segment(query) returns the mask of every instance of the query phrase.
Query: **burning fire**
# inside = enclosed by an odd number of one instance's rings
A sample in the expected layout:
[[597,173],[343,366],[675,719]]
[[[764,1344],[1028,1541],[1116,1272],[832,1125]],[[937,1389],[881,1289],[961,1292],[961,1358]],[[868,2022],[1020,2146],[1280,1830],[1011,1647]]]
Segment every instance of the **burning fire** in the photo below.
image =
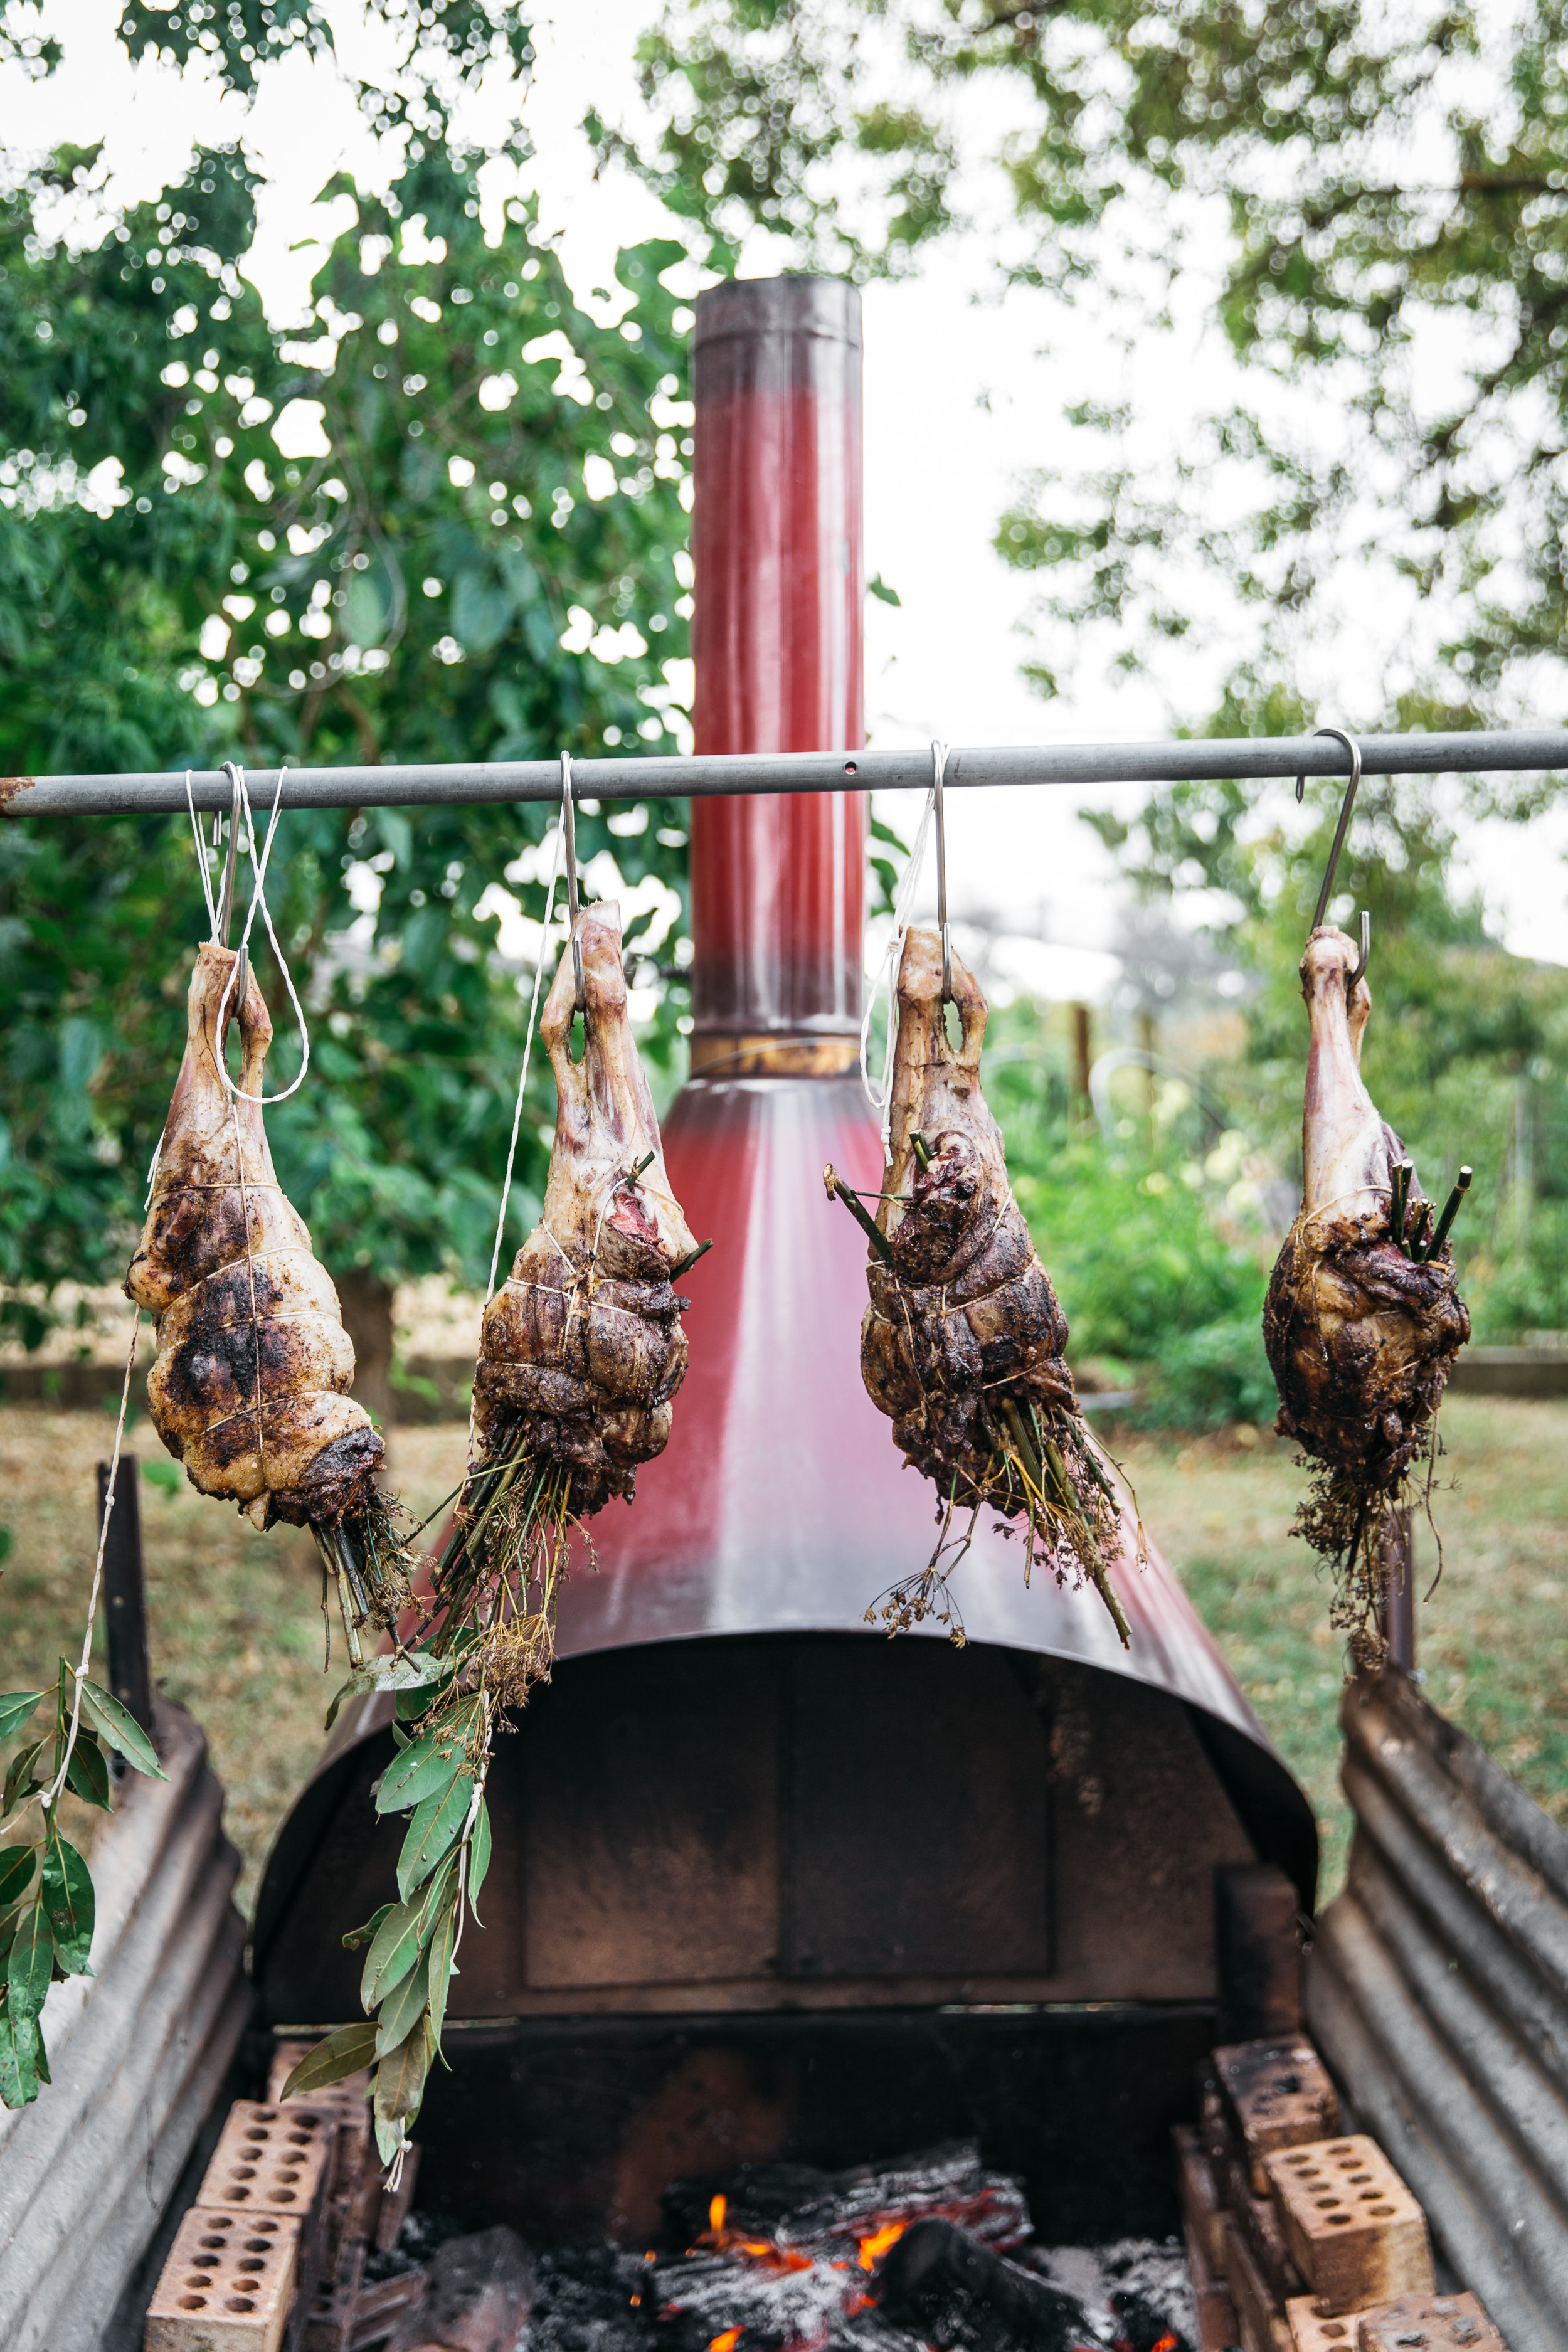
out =
[[[812,2269],[812,2257],[764,2239],[750,2240],[731,2231],[726,2225],[728,2200],[722,2193],[712,2196],[709,2210],[709,2228],[698,2242],[717,2252],[742,2254],[780,2275]],[[710,2344],[709,2352],[731,2352],[741,2331],[737,2329]]]
[[858,2240],[859,2267],[868,2272],[871,2271],[876,2262],[902,2236],[909,2226],[908,2221],[895,2219],[887,2222],[873,2232]]
[[728,2329],[714,2336],[708,2345],[708,2352],[733,2352],[742,2332],[742,2327],[736,2326]]

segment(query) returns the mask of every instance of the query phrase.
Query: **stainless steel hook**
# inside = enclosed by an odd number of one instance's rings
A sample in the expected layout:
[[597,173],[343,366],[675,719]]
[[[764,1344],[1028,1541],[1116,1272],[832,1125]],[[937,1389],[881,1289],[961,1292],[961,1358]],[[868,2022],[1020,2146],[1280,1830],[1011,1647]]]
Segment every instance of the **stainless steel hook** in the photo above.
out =
[[943,782],[947,748],[942,741],[933,740],[931,747],[932,765],[932,790],[935,828],[938,919],[942,952],[942,1003],[950,1003],[953,999],[948,904]]
[[[1345,747],[1351,761],[1350,774],[1314,914],[1312,929],[1321,929],[1332,891],[1338,862],[1346,838],[1362,774],[1362,755],[1358,740],[1345,730],[1331,726],[1315,730],[1317,735],[1339,740]],[[1360,919],[1360,959],[1346,979],[1347,1000],[1366,971],[1370,955],[1370,913],[1363,908]],[[1304,798],[1305,776],[1299,773],[1296,780],[1296,796],[1299,803]]]
[[563,749],[560,754],[562,779],[562,818],[570,931],[575,986],[574,1007],[579,1013],[586,1010],[585,989],[578,923],[580,909],[576,863],[571,754]]
[[[214,943],[226,948],[233,917],[237,849],[243,804],[243,770],[237,762],[224,762],[222,772],[227,777],[232,790],[227,852],[215,917]],[[237,1011],[243,1005],[248,984],[248,954],[242,944],[236,978],[235,1003]]]

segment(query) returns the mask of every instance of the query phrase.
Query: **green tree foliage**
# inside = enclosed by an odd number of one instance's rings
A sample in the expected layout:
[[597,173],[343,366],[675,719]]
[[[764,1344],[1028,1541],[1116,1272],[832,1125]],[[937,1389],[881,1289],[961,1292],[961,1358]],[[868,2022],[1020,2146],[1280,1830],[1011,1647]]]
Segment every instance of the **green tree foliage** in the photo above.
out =
[[[1148,273],[1117,267],[1129,239],[1174,279],[1188,261],[1202,205],[1229,222],[1215,300],[1230,349],[1256,370],[1259,394],[1216,413],[1161,478],[1127,455],[1128,407],[1079,407],[1068,458],[1026,484],[998,538],[1005,557],[1041,573],[1045,635],[1053,646],[1089,618],[1116,624],[1128,662],[1191,626],[1193,572],[1215,573],[1257,623],[1250,678],[1286,677],[1326,586],[1364,549],[1396,571],[1434,620],[1423,688],[1460,717],[1538,688],[1541,658],[1555,682],[1568,611],[1561,450],[1568,398],[1568,103],[1563,0],[1498,13],[1442,0],[1383,13],[1332,0],[1215,8],[1208,0],[1074,0],[1023,8],[997,0],[672,0],[643,58],[657,132],[642,142],[642,166],[658,185],[675,181],[729,247],[754,226],[788,235],[803,257],[868,274],[898,270],[956,217],[964,103],[978,86],[1013,123],[999,156],[1016,205],[1017,235],[997,243],[997,276],[1070,294],[1086,281],[1122,300],[1126,331],[1156,336],[1162,320]],[[1266,377],[1317,381],[1329,432],[1283,421],[1261,392]],[[1213,491],[1221,476],[1242,508],[1216,522]],[[1036,671],[1046,692],[1057,677],[1048,651]]]
[[[455,87],[508,41],[520,71],[531,56],[521,29],[460,5],[411,15],[397,87],[360,92],[382,128],[415,130],[387,195],[349,189],[358,218],[321,254],[309,326],[276,329],[238,268],[253,236],[252,182],[238,154],[203,152],[160,202],[99,221],[82,244],[60,233],[61,205],[90,206],[102,173],[95,153],[67,155],[13,187],[0,211],[0,767],[16,773],[246,764],[262,812],[280,763],[518,758],[675,745],[686,635],[684,338],[661,274],[682,256],[672,241],[621,255],[625,317],[611,328],[579,310],[530,204],[512,200],[486,236],[474,155],[454,152],[445,133]],[[283,817],[268,883],[279,935],[311,1011],[311,1076],[268,1122],[280,1174],[335,1270],[369,1265],[383,1280],[438,1269],[484,1276],[527,1008],[496,954],[498,888],[537,918],[543,870],[506,871],[552,821],[548,809],[500,807]],[[188,824],[185,819],[0,820],[0,1279],[9,1317],[36,1339],[41,1309],[16,1286],[119,1276],[181,1049],[185,975],[205,922]],[[283,6],[201,7],[126,16],[124,38],[213,48],[242,89],[268,47],[327,37],[312,15]],[[577,836],[584,862],[608,849],[628,887],[654,877],[664,895],[633,937],[658,945],[684,885],[684,808],[657,802],[611,819],[585,812]],[[543,1088],[523,1127],[512,1242],[536,1211]],[[258,970],[275,1015],[277,1084],[297,1066],[284,990],[258,928]],[[659,1038],[672,1037],[679,991],[666,996]]]

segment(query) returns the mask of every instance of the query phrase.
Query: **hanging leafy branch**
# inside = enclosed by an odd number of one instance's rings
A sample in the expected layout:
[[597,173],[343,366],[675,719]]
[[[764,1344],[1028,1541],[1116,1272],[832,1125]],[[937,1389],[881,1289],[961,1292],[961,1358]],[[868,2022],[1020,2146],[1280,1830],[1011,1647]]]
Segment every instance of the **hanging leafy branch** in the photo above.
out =
[[78,1710],[74,1670],[62,1656],[55,1690],[0,1694],[0,1741],[22,1731],[47,1698],[53,1701],[47,1728],[25,1741],[11,1761],[0,1797],[0,1821],[14,1822],[37,1803],[42,1822],[35,1839],[0,1846],[0,2102],[9,2109],[29,2103],[50,2079],[40,2020],[49,1984],[92,1973],[89,1961],[95,1918],[94,1891],[88,1863],[60,1829],[52,1793],[61,1783],[89,1806],[110,1811],[109,1749],[151,1778],[165,1779],[151,1740],[117,1699],[83,1676]]

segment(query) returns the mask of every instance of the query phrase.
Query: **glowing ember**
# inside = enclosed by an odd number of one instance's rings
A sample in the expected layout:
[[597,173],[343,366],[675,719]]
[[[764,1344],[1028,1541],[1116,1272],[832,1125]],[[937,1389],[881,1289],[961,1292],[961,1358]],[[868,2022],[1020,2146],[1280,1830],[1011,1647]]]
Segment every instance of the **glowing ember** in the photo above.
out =
[[[654,2320],[653,2341],[699,2352],[1191,2352],[1184,2314],[1189,2293],[1179,2241],[1163,2249],[1132,2241],[1097,2252],[1038,2247],[1020,2181],[985,2169],[974,2143],[960,2142],[831,2175],[800,2164],[741,2166],[731,2173],[672,2184],[664,2204],[684,2253],[658,2260],[641,2310]],[[613,2352],[653,2352],[640,2340]],[[567,2352],[563,2345],[541,2344],[539,2352]]]
[[896,2219],[858,2240],[858,2264],[864,2270],[869,2272],[877,2262],[903,2234],[909,2225],[908,2221]]

